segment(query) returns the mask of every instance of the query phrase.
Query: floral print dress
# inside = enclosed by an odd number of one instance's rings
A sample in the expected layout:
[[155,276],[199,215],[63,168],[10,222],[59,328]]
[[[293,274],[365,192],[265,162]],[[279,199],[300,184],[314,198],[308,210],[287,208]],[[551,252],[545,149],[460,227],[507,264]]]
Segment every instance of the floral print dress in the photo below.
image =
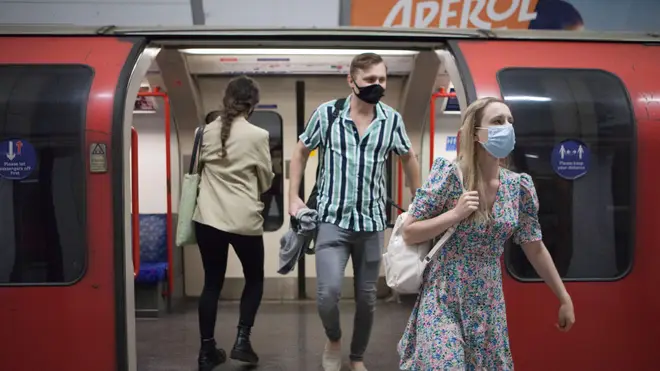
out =
[[[513,363],[509,345],[500,261],[505,243],[512,235],[515,243],[522,244],[543,239],[538,218],[538,199],[531,177],[526,174],[520,174],[501,168],[499,172],[500,185],[496,193],[491,223],[481,223],[465,220],[459,224],[454,234],[428,265],[424,273],[423,286],[398,347],[401,370],[415,371],[474,370],[513,370]],[[409,215],[419,220],[432,218],[454,208],[462,193],[462,188],[455,169],[456,164],[439,157],[434,163],[431,173],[423,187],[419,189],[409,211]]]

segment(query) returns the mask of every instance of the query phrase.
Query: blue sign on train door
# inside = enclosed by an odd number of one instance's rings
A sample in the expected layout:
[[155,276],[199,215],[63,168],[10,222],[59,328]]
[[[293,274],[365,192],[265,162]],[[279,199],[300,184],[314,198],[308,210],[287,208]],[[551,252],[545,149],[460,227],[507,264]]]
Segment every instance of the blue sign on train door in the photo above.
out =
[[554,171],[561,177],[568,180],[574,180],[585,175],[588,171],[590,160],[590,151],[588,147],[584,142],[577,140],[566,140],[557,144],[554,148],[551,155],[551,161]]
[[27,141],[19,139],[14,139],[0,142],[0,177],[9,180],[21,180],[29,177],[36,167],[36,152],[33,146]]

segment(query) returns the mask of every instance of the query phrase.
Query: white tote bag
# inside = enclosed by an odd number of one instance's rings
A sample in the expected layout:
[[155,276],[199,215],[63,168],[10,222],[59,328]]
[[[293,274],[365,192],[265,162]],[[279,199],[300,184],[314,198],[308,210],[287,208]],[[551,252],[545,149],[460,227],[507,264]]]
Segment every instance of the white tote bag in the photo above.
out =
[[[198,159],[201,153],[204,128],[197,128],[188,173],[184,175],[181,187],[181,196],[178,211],[178,218],[175,242],[176,246],[192,245],[197,243],[194,228],[193,216],[197,203],[197,199],[201,174],[201,163]],[[197,161],[197,167],[194,166]]]
[[[397,219],[389,241],[387,250],[383,255],[383,262],[385,271],[386,283],[393,290],[401,294],[414,294],[419,293],[422,285],[424,271],[427,265],[435,255],[445,244],[454,233],[457,225],[452,226],[445,232],[437,243],[431,249],[431,241],[421,243],[412,245],[406,245],[401,232],[401,228],[405,220],[409,216],[407,212],[403,212]],[[457,173],[462,186],[462,174],[460,168],[457,163],[456,167]]]

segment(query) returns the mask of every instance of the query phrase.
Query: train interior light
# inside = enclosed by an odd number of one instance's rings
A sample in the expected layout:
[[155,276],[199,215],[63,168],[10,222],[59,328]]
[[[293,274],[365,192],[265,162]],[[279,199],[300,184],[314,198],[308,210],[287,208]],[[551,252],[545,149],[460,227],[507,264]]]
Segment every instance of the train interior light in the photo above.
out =
[[376,53],[383,56],[413,56],[419,53],[417,51],[407,50],[368,50],[346,49],[305,49],[307,48],[293,49],[261,48],[262,49],[242,48],[223,49],[209,48],[194,48],[192,49],[183,49],[180,51],[186,54],[201,55],[283,55],[347,55],[352,56],[367,52]]

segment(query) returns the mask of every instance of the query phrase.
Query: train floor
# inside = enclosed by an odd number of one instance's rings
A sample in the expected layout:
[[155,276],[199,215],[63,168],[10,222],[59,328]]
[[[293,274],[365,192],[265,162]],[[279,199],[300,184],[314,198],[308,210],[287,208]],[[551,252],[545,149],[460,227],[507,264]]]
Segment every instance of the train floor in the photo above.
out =
[[[252,370],[259,371],[313,371],[322,370],[320,362],[325,342],[325,335],[313,301],[299,302],[262,302],[252,334],[252,344],[261,359],[257,367],[247,367],[231,360],[216,369],[218,371]],[[199,344],[197,311],[194,303],[189,303],[183,311],[157,319],[137,319],[137,343],[138,371],[194,371]],[[370,371],[398,371],[398,356],[396,347],[414,303],[404,299],[403,303],[378,301],[370,343],[365,356],[365,364]],[[235,339],[238,311],[238,302],[220,302],[216,327],[216,342],[229,353]],[[343,335],[344,370],[348,370],[348,355],[353,326],[354,302],[346,300],[340,303],[341,320]]]

